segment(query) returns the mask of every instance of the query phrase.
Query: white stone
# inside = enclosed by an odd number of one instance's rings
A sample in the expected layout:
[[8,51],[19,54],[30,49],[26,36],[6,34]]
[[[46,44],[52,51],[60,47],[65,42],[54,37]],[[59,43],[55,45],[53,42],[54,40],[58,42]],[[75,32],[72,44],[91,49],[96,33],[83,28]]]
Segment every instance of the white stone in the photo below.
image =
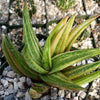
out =
[[31,86],[32,82],[30,78],[27,77],[26,81],[28,86]]
[[41,46],[45,46],[44,45],[45,42],[43,38],[39,43]]
[[7,91],[5,91],[5,95],[9,95],[9,92]]
[[10,77],[14,78],[16,74],[14,71],[9,71],[7,74],[8,77]]
[[46,20],[43,20],[43,23],[46,23]]
[[66,96],[66,98],[71,98],[71,93],[68,93]]
[[1,82],[5,89],[6,88],[8,87],[8,81],[4,79],[1,79]]
[[17,82],[19,80],[16,78],[14,78],[14,82]]
[[96,82],[93,82],[93,83],[92,87],[95,88],[96,88],[97,85]]
[[0,11],[2,9],[2,5],[0,3]]
[[58,94],[62,99],[64,97],[65,93],[65,91],[63,90],[59,90]]
[[96,25],[96,21],[93,21],[91,24],[91,28],[94,29]]
[[6,26],[3,25],[2,28],[5,29],[6,29]]
[[18,82],[18,86],[20,89],[24,89],[24,86],[22,82]]
[[14,82],[14,89],[17,90],[18,90],[18,83]]
[[82,88],[86,88],[89,84],[87,83],[81,86],[84,87]]
[[8,75],[7,74],[7,71],[4,70],[2,74],[4,76]]
[[12,83],[13,81],[13,79],[7,77],[6,79],[7,81]]
[[20,79],[19,77],[20,82],[24,83],[26,78],[25,77],[21,77]]
[[24,93],[22,92],[18,92],[16,95],[16,97],[20,98],[24,96]]
[[78,100],[78,97],[76,96],[75,98],[74,96],[72,100]]
[[83,99],[85,98],[86,94],[84,91],[80,91],[82,92],[79,92],[79,96]]
[[4,93],[4,91],[0,91],[0,95],[3,95]]
[[13,90],[13,85],[11,83],[8,88],[8,90]]
[[27,91],[25,94],[25,100],[32,100],[32,99]]

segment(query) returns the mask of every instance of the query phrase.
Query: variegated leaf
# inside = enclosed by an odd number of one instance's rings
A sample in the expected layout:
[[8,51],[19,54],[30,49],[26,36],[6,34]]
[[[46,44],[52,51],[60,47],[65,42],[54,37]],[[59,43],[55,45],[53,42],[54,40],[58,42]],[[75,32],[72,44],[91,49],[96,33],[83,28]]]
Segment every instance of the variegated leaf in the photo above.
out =
[[74,90],[78,90],[76,91],[80,90],[84,89],[83,88],[77,85],[70,80],[61,73],[59,72],[57,73],[56,73],[49,75],[40,75],[41,79],[48,84],[52,86],[59,87],[57,88],[64,89],[68,89],[71,90],[69,89]]
[[59,40],[61,36],[63,31],[63,27],[64,27],[68,18],[68,16],[66,17],[59,22],[53,30],[49,36],[51,37],[51,56],[53,56],[55,49]]
[[[25,45],[26,47],[25,48],[26,50],[24,51],[28,50],[27,51],[27,52],[30,57],[36,64],[41,65],[42,61],[41,63],[42,55],[42,50],[39,44],[35,34],[32,27],[29,15],[27,4],[26,3],[24,8],[23,23],[23,29],[24,37]],[[25,59],[27,59],[28,58],[26,54],[26,52],[25,51],[24,53]]]
[[[17,51],[17,50],[13,45],[7,36],[5,36],[3,40],[3,48],[4,54],[6,52],[5,56],[8,62],[11,66],[13,68],[16,70],[16,68],[19,72],[20,74],[20,72],[24,74],[24,75],[32,78],[38,80],[39,78],[38,74],[33,70],[31,69],[30,68],[25,61],[25,60],[22,54],[21,55],[19,51]],[[10,58],[11,62],[9,60]]]
[[62,70],[67,67],[72,65],[82,60],[95,56],[100,54],[100,49],[98,48],[94,49],[92,49],[80,50],[72,51],[64,53],[58,55],[53,57],[52,60],[52,65],[53,67],[50,73],[58,72],[58,71]]
[[[55,55],[62,53],[63,53],[66,47],[66,42],[67,44],[68,37],[72,28],[73,22],[74,24],[75,15],[73,15],[68,21],[65,25],[64,28],[64,30],[62,29],[63,30],[62,33],[62,34],[59,40],[55,49],[54,54]],[[56,42],[56,41],[55,40],[55,42]]]
[[87,20],[80,24],[72,30],[68,38],[66,45],[66,50],[64,51],[69,51],[72,46],[72,45],[81,33],[89,26],[91,22],[95,20],[98,16],[91,18]]
[[90,82],[100,77],[100,70],[97,71],[86,75],[85,75],[77,78],[72,81],[78,85],[80,85],[80,86]]
[[52,66],[51,65],[51,52],[50,47],[51,41],[51,37],[48,37],[45,44],[43,53],[42,64],[44,69],[48,71],[50,70]]
[[27,63],[30,67],[32,69],[36,71],[37,72],[42,74],[47,73],[47,71],[43,69],[41,65],[42,65],[42,61],[41,63],[42,59],[42,50],[38,42],[35,34],[32,27],[29,15],[27,4],[26,3],[24,9],[23,24],[23,30],[24,34],[25,46],[23,50],[24,57]]
[[70,69],[65,69],[63,72],[64,75],[69,79],[73,79],[86,74],[94,70],[95,70],[100,67],[100,61],[99,61],[89,64],[78,66],[68,68]]

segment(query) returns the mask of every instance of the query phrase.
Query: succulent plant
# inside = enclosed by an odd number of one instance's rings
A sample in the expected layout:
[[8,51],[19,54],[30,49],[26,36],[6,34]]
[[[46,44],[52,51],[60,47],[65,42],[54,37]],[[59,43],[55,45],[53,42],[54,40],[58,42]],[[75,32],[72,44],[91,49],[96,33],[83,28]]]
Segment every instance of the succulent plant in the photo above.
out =
[[58,7],[60,9],[64,11],[66,11],[72,7],[75,3],[75,0],[55,0],[56,4]]
[[31,18],[32,16],[32,15],[36,13],[36,8],[34,4],[34,0],[12,0],[11,1],[12,4],[14,1],[14,9],[16,13],[18,13],[19,16],[22,17],[24,8],[24,5],[25,1],[27,1],[29,13]]
[[100,50],[99,48],[93,49],[78,50],[72,51],[68,51],[71,49],[72,45],[77,38],[91,22],[97,18],[98,16],[89,19],[85,21],[76,27],[72,28],[75,17],[75,15],[73,15],[68,21],[68,16],[61,20],[56,26],[48,37],[45,43],[43,51],[39,44],[35,34],[32,27],[29,15],[28,8],[27,3],[24,8],[23,23],[23,32],[25,45],[23,49],[23,52],[21,53],[16,49],[8,37],[6,35],[3,39],[2,46],[4,54],[10,66],[14,69],[16,73],[27,76],[35,80],[39,83],[35,83],[34,84],[34,80],[32,86],[29,91],[30,95],[34,98],[38,98],[52,86],[67,90],[67,89],[79,91],[85,89],[81,87],[81,85],[91,81],[99,77],[100,77],[100,70],[93,72],[91,71],[95,70],[100,67],[100,61],[94,62],[90,64],[83,65],[75,67],[70,67],[74,64],[85,59],[90,58],[96,56],[100,54]]

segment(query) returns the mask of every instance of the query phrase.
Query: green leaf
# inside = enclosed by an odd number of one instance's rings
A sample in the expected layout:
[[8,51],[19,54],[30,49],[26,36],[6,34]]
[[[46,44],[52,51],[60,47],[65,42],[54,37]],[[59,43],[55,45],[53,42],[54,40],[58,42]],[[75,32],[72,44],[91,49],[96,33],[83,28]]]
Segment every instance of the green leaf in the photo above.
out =
[[[37,80],[39,79],[39,77],[37,73],[31,69],[30,68],[25,61],[25,60],[22,54],[18,51],[17,50],[13,45],[7,36],[5,36],[3,40],[3,50],[6,58],[8,62],[11,66],[13,68],[16,70],[17,68],[18,71],[15,72],[18,72],[19,71],[20,74],[20,72],[26,76],[30,77]],[[9,61],[10,58],[11,61]]]
[[43,74],[48,72],[41,67],[42,63],[41,60],[42,62],[42,50],[38,42],[35,34],[32,27],[29,15],[27,4],[26,3],[24,9],[23,24],[23,30],[24,34],[25,46],[23,50],[24,57],[26,61],[30,68],[36,71],[37,72]]
[[85,59],[95,56],[100,54],[100,49],[96,48],[97,49],[93,49],[81,50],[72,51],[64,53],[58,55],[53,57],[52,60],[52,65],[53,67],[50,73],[50,74],[56,72],[57,72],[64,69],[65,68],[74,64]]
[[88,73],[89,72],[93,71],[94,70],[95,70],[100,67],[100,61],[99,61],[89,64],[79,66],[71,67],[71,68],[67,70],[66,68],[63,72],[63,74],[69,79],[73,79]]
[[63,29],[65,26],[66,22],[68,18],[68,16],[64,18],[58,23],[49,36],[51,37],[51,56],[53,56],[56,46],[62,34],[63,30]]
[[51,68],[51,53],[50,49],[51,37],[48,37],[45,44],[44,48],[42,61],[43,67],[45,70],[49,71]]
[[77,78],[73,80],[72,81],[78,85],[80,85],[80,86],[84,84],[88,83],[100,77],[100,70],[97,71],[86,75],[85,75]]
[[[23,20],[23,29],[24,37],[25,45],[26,47],[25,48],[26,50],[25,51],[27,50],[29,52],[27,52],[32,60],[36,63],[36,64],[41,65],[42,61],[41,63],[42,57],[42,50],[39,44],[35,34],[32,27],[29,14],[27,4],[25,3],[24,11]],[[24,52],[23,51],[26,60],[27,58],[28,60],[26,52]]]
[[35,90],[39,93],[43,93],[42,94],[46,92],[50,87],[46,84],[42,83],[33,83],[31,88]]
[[67,80],[67,76],[66,78],[62,73],[58,72],[59,73],[55,73],[50,75],[40,75],[41,79],[48,84],[52,86],[60,88],[61,89],[62,89],[66,90],[64,89],[68,90],[67,89],[71,90],[69,89],[74,90],[82,90],[83,88],[77,85],[68,79]]
[[[33,59],[32,59],[27,50],[27,47],[25,45],[24,50],[25,51],[23,51],[25,55],[25,57],[24,55],[25,60],[29,66],[31,70],[33,70],[41,74],[44,74],[49,72],[47,71],[42,68],[42,63],[40,67]],[[26,57],[28,58],[25,58]]]
[[81,33],[89,26],[91,22],[97,18],[98,16],[91,18],[85,21],[73,29],[70,34],[68,40],[66,44],[66,50],[64,51],[69,51],[72,45]]
[[[74,24],[75,14],[68,20],[69,21],[65,24],[64,29],[60,38],[55,49],[54,54],[55,55],[62,53],[63,53],[66,47],[66,42],[67,44],[68,37],[72,28],[73,22]],[[55,42],[56,42],[56,41],[55,40]]]
[[10,53],[8,48],[5,44],[5,39],[3,37],[2,46],[3,52],[5,56],[7,61],[11,67],[12,67],[14,71],[20,75],[23,75],[22,71],[21,73],[20,70],[15,66],[17,65],[13,63],[13,59]]

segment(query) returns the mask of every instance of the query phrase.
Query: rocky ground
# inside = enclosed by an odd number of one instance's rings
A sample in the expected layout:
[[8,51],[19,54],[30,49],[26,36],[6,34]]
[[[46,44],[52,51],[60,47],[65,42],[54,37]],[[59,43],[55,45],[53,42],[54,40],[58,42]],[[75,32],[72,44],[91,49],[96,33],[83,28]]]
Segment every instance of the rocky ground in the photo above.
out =
[[[2,74],[1,76],[0,74],[0,99],[2,98],[5,100],[31,100],[33,99],[29,96],[28,91],[31,83],[31,79],[27,77],[22,77],[15,73],[10,66],[9,66],[5,68]],[[76,2],[72,9],[70,9],[66,12],[59,10],[54,2],[54,0],[46,0],[46,2],[43,1],[45,0],[34,0],[35,5],[37,10],[36,14],[32,16],[31,20],[34,25],[34,23],[43,24],[53,20],[57,20],[66,16],[67,15],[71,16],[72,15],[75,13],[77,14],[75,15],[85,15],[86,13],[83,8],[82,1],[83,0],[76,0]],[[48,94],[48,95],[43,96],[41,99],[37,99],[40,100],[84,100],[84,99],[86,95],[86,91],[81,91],[77,92],[60,90],[52,86]],[[9,5],[9,0],[0,0],[0,23],[3,23],[7,21],[8,15],[8,10],[11,14],[9,24],[10,25],[21,25],[22,23],[22,18],[19,17],[14,11],[13,4],[12,4],[10,9],[8,9]],[[3,55],[1,47],[2,37],[5,35],[3,34],[8,34],[9,37],[16,46],[16,47],[20,47],[15,43],[18,39],[19,36],[21,40],[22,38],[22,28],[13,29],[7,33],[7,27],[5,24],[1,24],[3,25],[0,25],[0,57],[4,56]],[[98,78],[98,79],[94,81],[91,89],[89,93],[89,95],[88,100],[99,100],[100,98],[100,78]],[[78,48],[80,49],[93,48],[92,41],[91,42],[92,38],[90,36],[90,29],[88,26],[88,29],[87,29],[89,33],[88,37],[84,38],[86,39],[80,38],[83,40],[79,41],[77,40],[74,44],[73,46]],[[97,3],[93,0],[86,0],[86,2],[87,14],[91,15],[95,15],[100,14],[100,8]],[[95,21],[91,23],[91,28],[94,35],[94,37],[96,41],[96,45],[99,49],[100,45],[100,23],[96,23],[98,22],[96,21]],[[42,33],[40,34],[46,34],[46,31],[47,29],[43,28],[35,28],[35,27],[33,28],[36,34]],[[48,27],[48,30],[49,35],[50,33],[56,24],[57,23],[54,23]],[[45,42],[45,40],[43,39],[39,41],[40,45],[43,46]],[[77,65],[84,64],[87,62],[83,61],[78,63],[77,64]],[[94,61],[90,59],[87,59],[88,64]],[[82,87],[88,87],[88,84],[87,84]],[[77,23],[79,23],[80,20],[79,19]],[[16,36],[16,33],[18,34],[20,35]],[[100,22],[100,20],[98,21]]]

